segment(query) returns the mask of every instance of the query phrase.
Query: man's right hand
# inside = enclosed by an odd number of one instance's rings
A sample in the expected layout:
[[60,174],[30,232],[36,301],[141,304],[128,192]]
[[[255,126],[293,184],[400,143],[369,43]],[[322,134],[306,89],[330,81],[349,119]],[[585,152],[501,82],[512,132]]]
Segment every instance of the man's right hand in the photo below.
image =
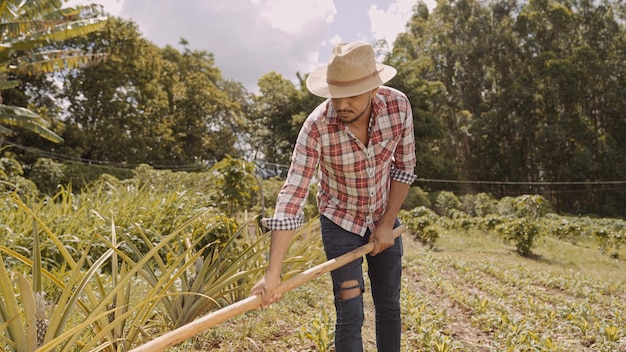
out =
[[273,303],[277,301],[281,298],[281,294],[276,292],[276,288],[280,282],[280,274],[272,274],[267,271],[264,276],[252,289],[250,295],[261,295],[262,303],[260,308],[267,308]]
[[280,280],[281,272],[282,268],[282,264],[289,246],[291,240],[295,233],[293,230],[282,230],[280,231],[272,231],[271,238],[269,261],[268,266],[263,278],[252,288],[251,295],[256,295],[260,294],[262,299],[262,308],[266,308],[281,298],[281,294],[275,292]]

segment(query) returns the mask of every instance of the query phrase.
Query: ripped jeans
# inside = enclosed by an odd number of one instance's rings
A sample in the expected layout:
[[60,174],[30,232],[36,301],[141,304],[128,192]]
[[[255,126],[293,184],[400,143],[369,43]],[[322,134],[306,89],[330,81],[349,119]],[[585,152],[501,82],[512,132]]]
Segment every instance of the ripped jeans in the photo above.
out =
[[[397,237],[393,246],[375,256],[366,255],[372,295],[375,308],[376,330],[376,339],[378,352],[400,352],[401,325],[400,310],[400,292],[403,248],[401,237]],[[363,351],[361,332],[364,319],[363,298],[364,285],[362,264],[364,258],[360,258],[331,272],[335,299],[336,317],[335,344],[336,352],[354,352]],[[368,243],[370,234],[369,229],[364,237],[354,234],[343,229],[325,217],[320,216],[323,245],[328,259],[332,259]],[[354,292],[355,286],[359,287],[361,293],[352,298],[340,299],[342,290]],[[395,227],[399,226],[400,222],[396,221]]]

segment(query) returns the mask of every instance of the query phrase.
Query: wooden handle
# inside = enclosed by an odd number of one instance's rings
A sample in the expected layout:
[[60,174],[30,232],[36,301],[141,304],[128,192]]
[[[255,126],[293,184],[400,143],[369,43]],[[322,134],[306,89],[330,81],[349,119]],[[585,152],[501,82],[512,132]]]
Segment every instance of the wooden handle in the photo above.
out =
[[[131,350],[130,352],[147,352],[162,351],[179,343],[228,319],[244,312],[260,308],[262,303],[261,295],[257,294],[210,313],[191,322],[156,338]],[[276,292],[281,294],[289,291],[313,279],[347,264],[371,252],[374,248],[374,244],[370,242],[345,254],[313,267],[287,280],[280,283],[277,287]],[[393,230],[394,238],[399,237],[405,230],[404,226],[400,226]]]

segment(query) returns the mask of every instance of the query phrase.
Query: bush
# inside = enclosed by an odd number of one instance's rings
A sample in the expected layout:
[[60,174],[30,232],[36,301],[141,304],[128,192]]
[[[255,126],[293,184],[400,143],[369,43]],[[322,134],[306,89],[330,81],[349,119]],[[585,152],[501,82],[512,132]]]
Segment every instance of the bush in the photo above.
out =
[[23,177],[24,172],[20,163],[16,159],[3,157],[4,158],[0,158],[0,194],[5,194],[14,193],[23,198],[35,197],[35,198],[39,196],[39,191],[35,183]]
[[551,225],[549,229],[552,234],[557,238],[561,240],[567,241],[573,244],[577,243],[579,239],[584,238],[586,232],[581,223],[574,218],[563,218],[559,220],[555,219],[556,220],[546,219]]
[[12,158],[2,157],[0,160],[0,171],[4,172],[5,175],[9,178],[16,176],[23,176],[24,172],[22,166],[16,159]]
[[120,180],[128,179],[133,177],[133,170],[129,169],[124,169],[99,165],[75,163],[64,163],[64,178],[60,183],[64,185],[72,185],[72,189],[79,190],[92,183],[97,182],[101,175],[108,174],[113,176]]
[[261,194],[263,202],[262,202],[265,209],[265,213],[264,216],[271,217],[273,213],[276,203],[277,197],[279,193],[281,188],[285,181],[281,179],[277,176],[261,181],[262,186],[261,188],[262,194]]
[[611,258],[618,259],[619,257],[619,251],[626,242],[626,222],[622,220],[609,220],[601,227],[597,228],[592,231],[592,235],[597,241],[603,254],[608,254]]
[[436,196],[435,206],[435,210],[439,215],[444,216],[448,216],[452,210],[461,210],[461,203],[454,193],[449,191],[442,191]]
[[316,197],[317,197],[318,183],[312,183],[309,188],[309,192],[307,196],[303,211],[305,215],[305,221],[312,219],[318,215],[319,215],[319,210],[318,210]]
[[406,210],[413,209],[420,206],[430,208],[432,204],[431,205],[430,197],[428,193],[424,191],[419,187],[413,186],[415,187],[410,187],[407,197],[403,203],[402,208]]
[[231,216],[246,209],[250,209],[255,202],[255,198],[258,194],[259,190],[259,186],[255,174],[255,165],[256,164],[228,156],[227,157],[213,165],[209,171],[212,180],[214,180],[214,186],[216,190],[213,194],[215,205],[227,214]]
[[46,194],[51,195],[55,192],[58,186],[61,185],[65,177],[65,166],[61,163],[56,162],[51,159],[45,158],[39,158],[33,166],[29,174],[29,179],[35,183],[40,191]]
[[550,212],[551,208],[549,203],[543,196],[539,195],[523,195],[515,198],[513,202],[515,209],[515,215],[519,217],[525,217],[535,219],[541,217]]
[[489,195],[485,193],[479,193],[477,194],[467,194],[460,197],[461,206],[463,211],[472,216],[483,217],[489,214],[497,213],[497,201],[495,200]]
[[518,253],[523,256],[530,256],[535,243],[536,237],[539,233],[539,230],[537,226],[533,221],[526,218],[520,218],[498,225],[496,228],[497,232],[502,236],[505,241],[514,242]]
[[481,230],[486,231],[490,231],[494,230],[497,226],[508,220],[507,218],[492,214],[487,216],[479,218],[477,226]]
[[[417,240],[432,249],[439,236],[439,234],[434,226],[434,219],[428,211],[423,211],[424,207],[419,207],[414,209],[416,211],[411,211],[401,210],[398,215],[398,217],[402,224],[406,227],[408,232],[412,234]],[[417,216],[414,214],[422,214]]]
[[514,216],[515,214],[515,204],[514,198],[506,196],[502,198],[498,201],[496,205],[497,213],[502,216]]
[[211,253],[215,248],[208,246],[214,242],[221,249],[227,244],[231,236],[239,231],[239,227],[236,221],[222,214],[213,214],[212,216],[208,216],[199,221],[199,224],[190,228],[191,238],[194,243],[196,243],[196,251],[201,251],[203,247],[204,249],[205,256]]

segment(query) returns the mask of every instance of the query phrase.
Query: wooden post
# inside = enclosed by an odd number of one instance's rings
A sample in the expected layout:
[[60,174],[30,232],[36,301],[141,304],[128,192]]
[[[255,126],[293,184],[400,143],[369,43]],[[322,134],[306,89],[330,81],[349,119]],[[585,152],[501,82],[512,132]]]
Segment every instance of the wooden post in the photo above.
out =
[[[173,330],[129,351],[132,352],[149,352],[162,351],[177,344],[230,318],[247,311],[260,308],[262,300],[260,295],[254,295],[208,314],[174,330]],[[327,261],[311,268],[279,284],[276,290],[277,293],[285,293],[309,281],[333,270],[343,266],[371,252],[374,248],[374,243],[369,243],[338,257]],[[394,229],[394,238],[398,237],[405,232],[404,225]]]

